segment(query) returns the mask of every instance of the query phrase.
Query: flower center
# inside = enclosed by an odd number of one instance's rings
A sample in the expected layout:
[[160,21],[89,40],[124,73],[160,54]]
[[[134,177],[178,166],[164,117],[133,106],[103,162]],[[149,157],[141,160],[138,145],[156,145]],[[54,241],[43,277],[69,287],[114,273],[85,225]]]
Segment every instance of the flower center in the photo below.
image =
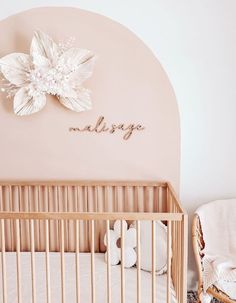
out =
[[120,248],[121,248],[121,238],[118,238],[116,242],[117,247]]
[[31,71],[30,76],[30,80],[36,90],[45,93],[53,95],[61,95],[65,87],[69,77],[58,67],[53,67],[55,68],[43,68],[45,69],[38,68],[34,70]]

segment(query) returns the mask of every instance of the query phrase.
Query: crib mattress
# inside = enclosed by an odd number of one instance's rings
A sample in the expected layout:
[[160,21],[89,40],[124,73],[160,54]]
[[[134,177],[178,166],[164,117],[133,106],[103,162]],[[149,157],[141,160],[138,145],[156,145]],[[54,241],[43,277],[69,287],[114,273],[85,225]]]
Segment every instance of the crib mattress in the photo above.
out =
[[[91,302],[91,285],[90,262],[90,253],[81,253],[79,258],[80,262],[80,303],[87,303]],[[68,303],[76,302],[75,255],[72,253],[65,253],[65,302]],[[104,254],[95,254],[95,278],[96,288],[95,293],[96,299],[96,303],[103,303],[107,302],[106,291],[106,264],[104,260]],[[46,284],[45,257],[45,253],[35,253],[36,281],[36,293],[37,303],[43,303],[47,302],[46,295]],[[7,292],[7,301],[13,303],[17,303],[17,285],[16,262],[16,253],[6,253]],[[61,302],[60,257],[60,253],[50,253],[51,293],[51,303],[56,303]],[[22,292],[22,302],[27,303],[32,303],[31,275],[31,262],[30,253],[21,253],[21,270]],[[133,303],[137,301],[137,294],[136,290],[137,280],[137,271],[135,267],[130,269],[125,269],[125,298],[127,303]],[[120,266],[111,266],[111,294],[113,303],[120,303]],[[141,302],[145,303],[152,302],[151,292],[152,276],[150,272],[141,271]],[[167,283],[167,275],[156,276],[156,294],[158,303],[166,303]],[[176,303],[175,293],[172,285],[171,292],[171,303]],[[0,294],[2,294],[2,277],[0,277]],[[0,302],[2,303],[2,296],[0,296]]]

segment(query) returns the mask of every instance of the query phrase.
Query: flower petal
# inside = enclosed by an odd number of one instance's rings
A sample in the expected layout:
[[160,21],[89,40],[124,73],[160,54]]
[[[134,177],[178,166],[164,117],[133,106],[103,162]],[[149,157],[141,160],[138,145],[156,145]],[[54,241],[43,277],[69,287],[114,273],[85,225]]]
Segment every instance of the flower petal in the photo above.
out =
[[[115,265],[119,264],[120,260],[120,254],[119,250],[115,249],[112,249],[110,252],[110,263],[111,265]],[[105,261],[108,262],[107,253],[106,251],[105,256]]]
[[80,65],[85,63],[93,58],[94,58],[94,53],[89,50],[77,48],[71,48],[69,49],[63,53],[59,59],[58,63],[63,65],[64,64],[68,67],[69,67],[71,71],[72,71],[78,68]]
[[53,41],[51,37],[39,30],[35,32],[31,44],[30,52],[33,58],[35,58],[39,55],[43,57],[48,58],[53,65],[57,62],[59,53],[58,45]]
[[72,97],[60,96],[59,99],[60,103],[64,106],[73,111],[80,112],[82,111],[89,110],[92,108],[92,104],[90,96],[90,91],[86,89],[82,88],[80,88],[80,90],[76,92],[77,94],[77,96],[76,97]]
[[49,68],[51,67],[51,63],[49,59],[43,56],[36,53],[34,53],[34,55],[32,59],[33,59],[33,63],[35,67],[46,68],[44,67]]
[[[116,220],[114,224],[114,228],[113,228],[117,235],[119,235],[120,238],[121,236],[121,222],[120,220]],[[126,221],[122,221],[124,222],[124,229],[126,233],[128,226]]]
[[124,255],[125,253],[124,261],[124,265],[126,268],[130,268],[130,267],[134,266],[137,260],[137,255],[134,249],[129,247],[125,247]]
[[[110,245],[113,247],[117,247],[116,244],[119,237],[113,230],[110,230]],[[107,234],[105,234],[104,239],[104,245],[107,246]]]
[[64,82],[58,90],[58,94],[61,98],[65,97],[63,98],[77,98],[78,94],[78,92],[71,87],[71,86],[67,84],[69,83],[64,84]]
[[126,247],[130,247],[132,248],[136,247],[136,229],[134,228],[129,228],[126,233],[125,238],[125,245]]
[[65,72],[69,74],[70,72],[69,81],[73,87],[76,84],[80,84],[90,77],[91,77],[93,70],[94,65],[96,58],[94,54],[90,51],[88,50],[75,48],[71,48],[63,54],[60,58],[58,63],[65,68]]
[[15,85],[20,86],[25,85],[28,81],[28,77],[30,70],[30,62],[31,64],[30,56],[26,54],[22,53],[12,53],[1,58],[0,61],[0,69],[5,78],[10,82]]
[[46,98],[45,94],[41,94],[33,96],[28,93],[29,91],[28,87],[23,87],[17,92],[14,98],[14,110],[15,114],[22,116],[25,115],[29,115],[33,113],[35,113],[39,111],[45,106],[46,102]]

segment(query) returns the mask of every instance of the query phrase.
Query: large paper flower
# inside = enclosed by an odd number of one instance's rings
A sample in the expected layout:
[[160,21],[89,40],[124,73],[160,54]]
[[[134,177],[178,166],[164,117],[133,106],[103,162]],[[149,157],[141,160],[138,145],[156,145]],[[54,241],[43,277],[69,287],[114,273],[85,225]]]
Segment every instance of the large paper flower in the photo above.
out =
[[71,110],[78,112],[91,109],[92,106],[90,96],[90,91],[82,86],[83,82],[92,75],[95,56],[91,51],[72,47],[62,47],[62,45],[56,43],[47,35],[40,31],[36,31],[33,37],[30,50],[30,55],[22,53],[12,53],[0,59],[0,69],[3,75],[8,82],[6,89],[9,95],[14,97],[14,112],[18,115],[28,115],[39,111],[46,105],[46,93],[57,97],[60,103]]
[[[135,265],[137,258],[136,252],[134,249],[136,246],[136,229],[132,227],[128,228],[127,222],[125,220],[124,223],[124,240],[125,238],[124,245],[124,265],[127,269]],[[114,230],[110,230],[110,261],[111,265],[116,265],[120,263],[121,259],[121,224],[120,220],[116,220],[114,224]],[[104,243],[107,247],[107,234],[106,233],[104,239]],[[106,261],[107,259],[107,252],[105,255]]]

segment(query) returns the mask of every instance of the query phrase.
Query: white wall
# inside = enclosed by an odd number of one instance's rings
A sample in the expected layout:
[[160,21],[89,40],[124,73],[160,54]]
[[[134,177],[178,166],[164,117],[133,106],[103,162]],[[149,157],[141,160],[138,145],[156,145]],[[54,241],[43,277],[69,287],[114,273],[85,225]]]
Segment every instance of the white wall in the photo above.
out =
[[[55,5],[74,6],[100,13],[118,21],[129,28],[141,38],[154,52],[168,74],[177,96],[181,118],[182,153],[181,174],[181,198],[190,215],[197,206],[211,199],[231,197],[236,196],[236,144],[235,140],[236,128],[236,0],[230,0],[126,0],[102,0],[98,1],[90,0],[56,0],[38,0],[33,1],[21,0],[5,0],[1,3],[0,18],[4,18],[14,13],[37,6],[46,6]],[[189,286],[193,288],[194,282],[193,275],[190,271],[189,278]],[[192,255],[190,261],[190,270],[194,270]]]

